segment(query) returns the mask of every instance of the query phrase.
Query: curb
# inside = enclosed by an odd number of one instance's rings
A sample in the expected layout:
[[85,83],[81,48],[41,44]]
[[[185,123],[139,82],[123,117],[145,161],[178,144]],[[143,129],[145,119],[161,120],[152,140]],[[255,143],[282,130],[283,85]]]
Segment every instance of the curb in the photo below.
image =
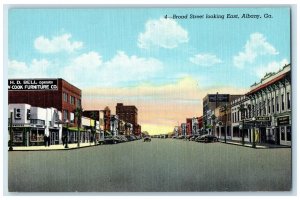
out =
[[21,151],[63,151],[74,150],[78,149],[92,147],[101,146],[103,145],[93,145],[89,146],[84,146],[77,148],[79,147],[74,148],[70,148],[54,149],[32,149],[16,150],[11,150],[13,151],[8,150],[8,152]]
[[269,149],[273,148],[271,149],[282,148],[291,148],[291,146],[287,146],[283,145],[274,147],[270,146],[257,146],[254,148],[251,146],[234,143],[228,142],[225,143],[224,141],[218,141],[221,143],[225,144],[234,145],[238,146],[251,148],[254,149]]

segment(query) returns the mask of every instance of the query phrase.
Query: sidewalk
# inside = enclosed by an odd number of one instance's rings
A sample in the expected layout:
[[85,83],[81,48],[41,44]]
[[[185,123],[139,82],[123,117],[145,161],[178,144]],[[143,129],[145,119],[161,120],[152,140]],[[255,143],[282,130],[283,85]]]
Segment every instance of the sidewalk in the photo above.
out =
[[[49,147],[41,146],[27,146],[29,147],[23,146],[13,146],[13,151],[40,151],[63,150],[71,150],[78,149],[77,144],[78,143],[72,143],[67,145],[70,148],[64,148],[66,147],[62,144],[54,145],[50,145]],[[79,148],[93,147],[96,145],[93,143],[80,143],[80,147]]]
[[[257,143],[255,148],[260,149],[278,148],[291,148],[291,146],[281,145],[272,144],[262,143]],[[234,145],[243,146],[241,141],[236,141],[228,140],[227,139],[226,144]],[[247,147],[252,148],[252,143],[246,142],[245,141],[244,147]],[[222,139],[219,139],[220,144],[221,143],[225,143],[226,142]]]

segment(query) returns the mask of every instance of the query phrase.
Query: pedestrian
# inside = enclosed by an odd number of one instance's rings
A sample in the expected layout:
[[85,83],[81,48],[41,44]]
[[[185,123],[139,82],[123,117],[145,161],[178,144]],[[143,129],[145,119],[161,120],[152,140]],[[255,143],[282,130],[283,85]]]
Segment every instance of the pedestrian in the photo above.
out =
[[47,137],[48,136],[44,135],[44,142],[45,148],[47,145]]
[[63,147],[65,144],[65,134],[64,136],[63,134],[62,139]]
[[47,136],[47,142],[48,142],[47,146],[50,147],[50,136]]

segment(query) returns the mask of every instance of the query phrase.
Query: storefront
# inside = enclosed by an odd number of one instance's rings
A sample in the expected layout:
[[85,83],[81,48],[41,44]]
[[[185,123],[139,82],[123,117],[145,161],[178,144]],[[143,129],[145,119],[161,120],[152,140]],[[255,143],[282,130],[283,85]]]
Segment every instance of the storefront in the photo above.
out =
[[290,115],[287,115],[283,116],[277,117],[277,130],[279,133],[278,132],[277,136],[279,140],[281,145],[291,145],[291,128]]

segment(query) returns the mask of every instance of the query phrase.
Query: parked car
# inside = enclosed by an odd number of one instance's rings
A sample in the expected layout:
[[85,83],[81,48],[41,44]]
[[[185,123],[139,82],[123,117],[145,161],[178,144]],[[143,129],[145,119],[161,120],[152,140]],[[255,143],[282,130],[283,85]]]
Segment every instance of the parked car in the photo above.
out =
[[145,137],[144,138],[144,142],[151,142],[151,137],[147,136]]
[[106,136],[105,136],[104,140],[104,144],[116,144],[120,142],[121,142],[119,138],[117,136],[113,136],[110,135]]
[[184,135],[180,135],[179,137],[178,135],[178,139],[184,139],[186,137]]
[[211,142],[217,142],[218,140],[219,139],[215,136],[207,134],[200,136],[195,139],[196,142],[206,142],[204,143]]
[[191,140],[190,139],[192,136],[193,135],[188,135],[184,138],[187,140]]

